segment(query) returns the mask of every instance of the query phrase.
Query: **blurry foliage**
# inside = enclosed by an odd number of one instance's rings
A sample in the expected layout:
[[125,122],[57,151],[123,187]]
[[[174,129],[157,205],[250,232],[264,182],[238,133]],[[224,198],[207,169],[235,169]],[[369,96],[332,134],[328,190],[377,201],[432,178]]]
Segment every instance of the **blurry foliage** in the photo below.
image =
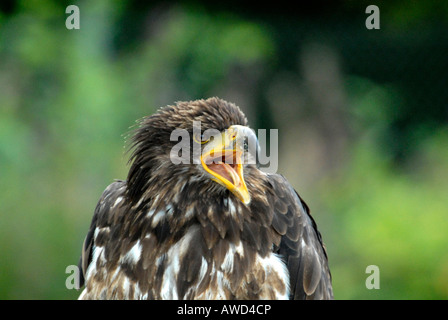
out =
[[223,17],[213,20],[205,14],[176,9],[171,11],[161,25],[162,30],[143,45],[116,57],[112,55],[112,35],[114,11],[105,2],[82,6],[81,29],[76,32],[65,29],[65,16],[57,10],[40,8],[40,3],[25,3],[22,11],[2,23],[0,43],[0,158],[1,164],[0,197],[0,252],[0,298],[74,298],[80,293],[65,289],[65,266],[77,263],[83,238],[97,201],[103,189],[116,178],[126,178],[126,157],[123,147],[128,132],[136,119],[152,113],[156,108],[175,101],[197,97],[216,86],[231,64],[251,64],[263,59],[273,49],[269,39],[256,25],[234,17]]
[[[253,106],[251,123],[276,125],[282,133],[291,128],[313,128],[318,132],[327,130],[331,139],[325,143],[303,130],[300,137],[312,147],[332,145],[339,137],[334,132],[350,132],[344,158],[335,168],[320,170],[318,178],[306,179],[304,193],[321,230],[328,249],[336,299],[367,299],[448,298],[447,214],[448,166],[446,96],[442,94],[446,81],[446,38],[429,26],[415,40],[407,21],[419,26],[435,17],[426,8],[433,8],[435,2],[429,1],[402,14],[403,2],[396,1],[382,12],[394,27],[404,31],[397,36],[382,28],[381,33],[365,33],[363,6],[352,1],[343,2],[348,14],[359,11],[353,24],[312,18],[320,10],[305,12],[311,16],[298,20],[276,14],[267,22],[267,13],[205,9],[196,5],[156,5],[141,8],[134,2],[105,1],[81,2],[81,30],[70,31],[65,28],[65,1],[14,1],[14,6],[0,13],[0,299],[73,299],[80,293],[65,288],[65,267],[77,263],[82,242],[98,199],[109,182],[127,177],[125,140],[135,120],[175,101],[208,97],[219,92],[225,98],[236,96]],[[334,126],[326,106],[315,102],[316,81],[325,81],[325,67],[322,80],[313,77],[313,69],[307,69],[312,78],[303,80],[300,53],[310,41],[322,42],[331,48],[336,47],[342,66],[341,82],[334,90],[344,90],[339,108],[342,130],[328,130],[327,126]],[[370,264],[379,265],[381,273],[381,290],[366,290],[364,269]],[[302,147],[287,148],[294,156],[309,157]],[[442,9],[435,16],[446,25],[447,10]],[[282,123],[275,123],[269,115],[287,114]],[[333,96],[324,91],[321,96],[331,103]],[[404,154],[404,159],[396,161],[396,152]],[[411,52],[409,59],[403,59],[403,52]],[[327,64],[314,60],[316,67]]]
[[[322,182],[321,194],[328,210],[332,212],[333,228],[337,229],[337,236],[327,240],[334,276],[334,288],[338,298],[423,299],[440,299],[448,297],[448,282],[446,277],[448,269],[448,240],[447,233],[448,227],[446,190],[448,190],[448,154],[446,146],[448,131],[434,133],[433,137],[419,146],[421,157],[410,172],[397,172],[382,151],[372,145],[361,143],[355,146],[345,169],[338,173],[338,177],[331,181],[326,180]],[[370,264],[379,266],[381,277],[381,289],[367,291],[364,285],[367,276],[363,271]],[[340,253],[333,257],[334,250]]]

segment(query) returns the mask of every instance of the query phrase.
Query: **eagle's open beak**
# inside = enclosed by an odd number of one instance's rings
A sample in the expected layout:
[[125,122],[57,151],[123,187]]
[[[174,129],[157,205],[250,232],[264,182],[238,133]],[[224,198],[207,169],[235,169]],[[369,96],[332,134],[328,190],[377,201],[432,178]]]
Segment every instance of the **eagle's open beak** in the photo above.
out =
[[215,139],[208,143],[201,156],[201,163],[204,169],[214,177],[211,179],[224,186],[236,196],[245,204],[249,204],[251,199],[243,175],[243,147],[241,143],[237,143],[241,128],[240,126],[232,126],[221,134],[221,139]]

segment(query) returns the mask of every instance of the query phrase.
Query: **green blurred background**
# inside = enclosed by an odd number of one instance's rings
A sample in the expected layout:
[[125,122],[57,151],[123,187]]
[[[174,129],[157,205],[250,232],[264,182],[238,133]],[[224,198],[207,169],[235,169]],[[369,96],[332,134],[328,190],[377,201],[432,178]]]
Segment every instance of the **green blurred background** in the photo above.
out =
[[[327,246],[336,299],[448,299],[448,1],[337,1],[319,2],[311,6],[282,2],[256,6],[240,6],[234,1],[213,5],[199,1],[142,3],[137,1],[48,1],[24,0],[2,2],[0,13],[0,299],[75,299],[80,293],[65,287],[67,265],[77,264],[83,239],[88,229],[95,205],[106,186],[117,178],[124,179],[128,170],[125,138],[135,120],[151,113],[157,108],[177,101],[218,96],[243,107],[253,128],[279,129],[279,171],[286,176],[310,206]],[[75,3],[80,9],[80,30],[67,30],[65,7]],[[380,8],[380,30],[367,30],[365,8],[374,3]],[[380,270],[380,290],[368,290],[365,285],[367,265],[377,265]]]

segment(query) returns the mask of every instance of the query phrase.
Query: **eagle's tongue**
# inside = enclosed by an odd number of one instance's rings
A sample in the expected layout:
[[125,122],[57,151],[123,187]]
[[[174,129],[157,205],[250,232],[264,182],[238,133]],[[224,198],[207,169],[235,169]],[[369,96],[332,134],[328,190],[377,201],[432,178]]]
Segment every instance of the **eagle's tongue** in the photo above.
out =
[[234,168],[231,165],[221,162],[217,163],[213,163],[209,165],[208,164],[209,169],[215,172],[230,182],[235,186],[237,186],[240,184],[240,180],[238,175]]
[[236,152],[232,151],[231,152],[227,151],[222,154],[215,154],[213,151],[210,155],[207,162],[211,162],[206,164],[208,168],[227,180],[231,183],[236,187],[239,187],[241,184],[241,180],[236,169],[237,166],[235,165],[238,161]]

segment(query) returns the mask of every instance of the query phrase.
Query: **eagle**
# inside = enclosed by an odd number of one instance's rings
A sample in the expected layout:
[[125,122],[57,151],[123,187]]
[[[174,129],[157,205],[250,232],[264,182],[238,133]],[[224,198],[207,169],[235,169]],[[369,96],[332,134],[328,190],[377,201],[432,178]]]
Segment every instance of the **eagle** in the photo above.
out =
[[[255,160],[260,146],[250,147],[257,139],[253,130],[249,129],[247,118],[236,104],[214,97],[208,99],[180,102],[160,108],[152,115],[141,119],[131,135],[129,170],[126,180],[116,180],[105,189],[95,209],[91,224],[83,244],[79,266],[80,270],[79,285],[84,288],[78,299],[203,299],[207,300],[254,299],[334,299],[327,254],[319,231],[308,207],[283,175],[263,172]],[[183,149],[179,148],[179,138],[183,138]],[[177,137],[173,132],[186,133]],[[214,135],[206,134],[213,129]]]

